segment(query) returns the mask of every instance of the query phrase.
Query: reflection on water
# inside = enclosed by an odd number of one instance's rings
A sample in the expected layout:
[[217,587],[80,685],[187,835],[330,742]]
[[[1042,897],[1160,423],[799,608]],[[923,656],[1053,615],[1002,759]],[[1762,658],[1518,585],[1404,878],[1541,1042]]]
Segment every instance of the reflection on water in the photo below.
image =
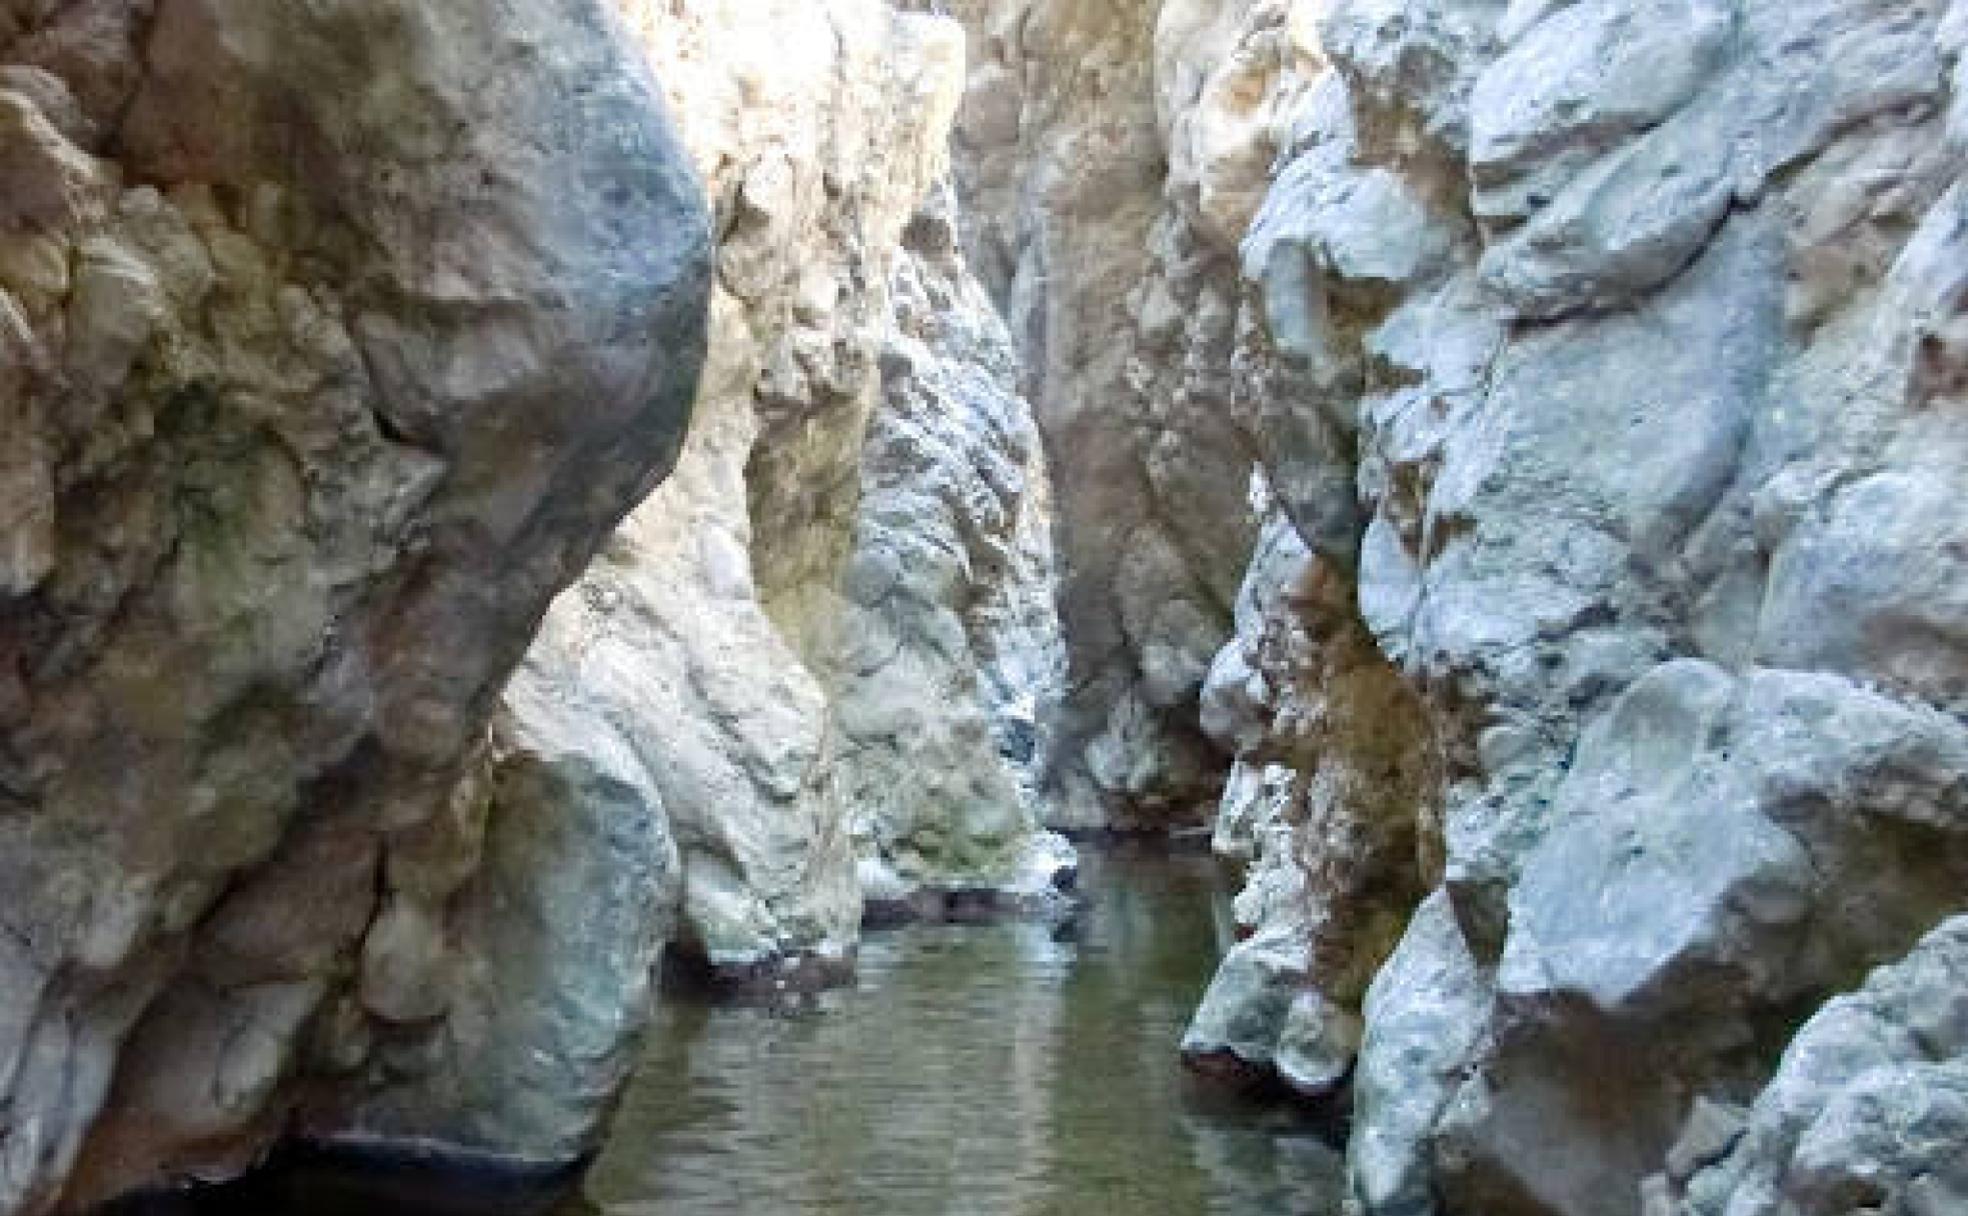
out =
[[1087,856],[1081,884],[1092,903],[1070,941],[1039,925],[917,928],[873,935],[862,946],[859,984],[798,1015],[669,1001],[651,1035],[650,1049],[573,1216],[846,1213],[906,1216],[1086,1216],[1205,1213],[1227,1216],[1330,1216],[1338,1211],[1338,1157],[1288,1111],[1228,1100],[1187,1076],[1176,1063],[1176,1043],[1222,945],[1221,900],[1208,859],[1125,851]]

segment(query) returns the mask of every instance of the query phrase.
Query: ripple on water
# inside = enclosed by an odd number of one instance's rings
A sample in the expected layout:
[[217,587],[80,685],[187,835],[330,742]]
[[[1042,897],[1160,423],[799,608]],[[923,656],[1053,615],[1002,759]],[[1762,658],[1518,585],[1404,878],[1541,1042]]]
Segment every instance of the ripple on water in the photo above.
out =
[[1075,939],[1062,941],[1038,924],[914,928],[872,935],[862,947],[858,982],[797,1015],[669,1001],[651,1032],[650,1046],[575,1213],[635,1216],[874,1214],[885,1216],[1331,1215],[1338,1211],[1339,1160],[1306,1123],[1286,1111],[1240,1103],[1202,1089],[1176,1063],[1176,1044],[1224,943],[1227,921],[1209,860],[1124,851],[1087,857],[1082,886],[1092,902]]

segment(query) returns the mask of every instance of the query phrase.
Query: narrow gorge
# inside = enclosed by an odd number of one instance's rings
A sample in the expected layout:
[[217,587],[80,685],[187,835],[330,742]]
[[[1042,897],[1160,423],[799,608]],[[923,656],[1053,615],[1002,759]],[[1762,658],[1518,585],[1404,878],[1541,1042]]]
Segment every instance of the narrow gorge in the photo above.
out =
[[88,1213],[1119,1213],[1360,1216],[1968,1216],[1968,504],[1968,0],[0,0],[0,855],[0,1216]]

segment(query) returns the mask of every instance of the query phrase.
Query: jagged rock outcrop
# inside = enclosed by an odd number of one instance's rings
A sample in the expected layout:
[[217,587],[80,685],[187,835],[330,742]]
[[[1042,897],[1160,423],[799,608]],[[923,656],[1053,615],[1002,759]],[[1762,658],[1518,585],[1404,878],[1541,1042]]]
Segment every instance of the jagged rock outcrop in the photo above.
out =
[[836,970],[847,959],[861,915],[852,828],[839,787],[839,745],[823,671],[830,579],[839,579],[858,495],[858,452],[881,389],[875,356],[889,324],[888,290],[904,225],[939,174],[961,66],[961,40],[949,22],[898,14],[879,0],[788,3],[709,2],[636,12],[637,27],[667,83],[717,212],[718,259],[710,358],[693,430],[676,474],[632,518],[577,589],[561,600],[525,671],[588,703],[593,732],[621,739],[656,792],[681,848],[684,882],[678,948],[734,979],[784,958],[808,957]]
[[497,695],[551,598],[675,457],[701,361],[709,247],[705,207],[647,70],[599,2],[429,6],[370,0],[325,6],[277,0],[15,0],[0,7],[0,406],[8,420],[0,581],[0,1211],[37,1212],[153,1182],[238,1167],[278,1123],[326,1025],[422,1016],[414,991],[363,964],[376,943],[428,935],[392,891],[440,903],[474,868],[470,853],[440,846]]
[[1284,3],[1208,0],[1087,5],[1066,0],[958,0],[949,6],[972,33],[971,79],[954,141],[959,190],[970,218],[965,246],[1010,323],[1041,430],[1059,465],[1054,494],[1070,680],[1049,777],[1055,822],[1074,828],[1158,826],[1192,821],[1217,799],[1226,760],[1196,726],[1198,698],[1212,659],[1230,635],[1232,608],[1257,525],[1243,494],[1252,453],[1239,429],[1225,425],[1242,382],[1237,354],[1243,303],[1235,246],[1263,194],[1285,96],[1274,88],[1291,54]]
[[1070,846],[1037,826],[1050,733],[1045,724],[1060,699],[1063,668],[1046,463],[1029,405],[1016,392],[1016,361],[1002,323],[961,257],[955,196],[945,187],[909,222],[893,286],[895,323],[880,353],[883,393],[863,448],[860,506],[828,670],[840,743],[838,774],[859,842],[863,891],[874,915],[937,914],[954,898],[1036,908],[1074,863]]
[[[1362,1212],[1621,1215],[1679,1183],[1770,1079],[1805,1015],[1963,906],[1968,853],[1965,513],[1943,505],[1968,460],[1962,372],[1963,151],[1957,61],[1968,18],[1961,4],[1432,0],[1296,5],[1297,71],[1309,72],[1270,191],[1241,248],[1263,314],[1239,419],[1306,551],[1293,578],[1348,586],[1246,618],[1205,694],[1220,735],[1244,758],[1225,804],[1225,843],[1248,850],[1243,822],[1270,820],[1257,877],[1252,945],[1235,953],[1196,1037],[1289,1069],[1359,1013],[1352,1195]],[[1864,1147],[1841,1150],[1838,1186],[1918,1173],[1924,1111],[1945,1108],[1946,1084],[1863,1092]],[[1304,731],[1305,719],[1346,720],[1351,696],[1329,668],[1357,663],[1375,689],[1395,673],[1416,700],[1381,732]],[[1342,793],[1379,753],[1423,780],[1411,803]],[[1388,950],[1385,915],[1438,881],[1361,1000],[1356,978]],[[1316,640],[1306,679],[1265,656],[1279,621]],[[1338,820],[1291,810],[1325,781],[1340,787]],[[1746,1212],[1843,1199],[1771,1196],[1745,1180]],[[1341,1070],[1329,1051],[1311,1052],[1321,1079]],[[1323,971],[1333,945],[1356,967]]]
[[1246,882],[1234,906],[1240,931],[1185,1035],[1183,1052],[1192,1063],[1274,1074],[1307,1098],[1331,1098],[1346,1084],[1359,1045],[1361,1000],[1439,867],[1439,835],[1425,809],[1437,795],[1429,725],[1420,700],[1380,652],[1359,621],[1351,584],[1311,552],[1286,514],[1274,502],[1238,607],[1238,637],[1217,657],[1204,692],[1204,727],[1237,757],[1219,813],[1214,849],[1244,866]]
[[427,1141],[505,1163],[568,1163],[591,1149],[651,1008],[651,970],[661,950],[727,984],[765,993],[844,977],[869,894],[887,906],[915,906],[947,889],[1040,898],[1072,855],[1036,828],[1032,794],[994,742],[1015,695],[1047,700],[1057,640],[1043,512],[1043,466],[1001,329],[956,255],[951,215],[916,210],[941,173],[961,76],[961,36],[951,21],[898,12],[879,0],[705,2],[623,9],[658,70],[710,195],[717,237],[709,354],[691,430],[673,475],[635,511],[550,613],[506,695],[490,762],[488,866],[463,894],[432,906],[415,890],[390,894],[412,926],[364,959],[378,973],[421,980],[379,1051],[305,1113],[304,1131],[336,1143]]
[[1925,937],[1905,959],[1875,971],[1859,990],[1830,1000],[1796,1035],[1771,1082],[1750,1110],[1702,1104],[1667,1158],[1667,1172],[1648,1181],[1649,1211],[1697,1216],[1811,1216],[1865,1209],[1925,1214],[1968,1209],[1968,1178],[1960,1150],[1968,1140],[1968,918],[1954,917]]

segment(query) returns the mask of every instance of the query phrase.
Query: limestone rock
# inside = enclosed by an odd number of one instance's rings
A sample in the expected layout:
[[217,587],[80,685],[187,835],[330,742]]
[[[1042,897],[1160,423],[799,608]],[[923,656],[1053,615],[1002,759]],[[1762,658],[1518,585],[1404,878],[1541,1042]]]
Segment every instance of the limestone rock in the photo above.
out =
[[838,771],[867,869],[883,872],[902,885],[883,897],[890,904],[923,891],[996,890],[1014,901],[1044,898],[1072,855],[1062,842],[1036,829],[1049,733],[1041,728],[1059,704],[1063,664],[1057,615],[1046,462],[1028,405],[1016,392],[1016,362],[1001,323],[961,258],[954,198],[945,188],[909,224],[894,284],[895,325],[881,353],[884,399],[873,418],[862,457],[861,498],[830,680],[841,743]]
[[[433,958],[399,966],[435,987],[413,1024],[390,1026],[362,1071],[309,1108],[308,1133],[344,1143],[432,1142],[473,1158],[563,1168],[592,1150],[652,1007],[655,961],[666,948],[733,982],[748,982],[798,958],[826,977],[846,973],[862,911],[852,833],[838,789],[839,742],[820,666],[829,590],[800,581],[838,569],[847,523],[827,532],[826,519],[852,515],[854,463],[833,472],[819,464],[855,454],[875,402],[874,349],[888,318],[886,286],[904,222],[937,173],[957,76],[952,27],[869,0],[763,6],[709,1],[667,9],[624,3],[620,13],[663,82],[718,221],[709,354],[690,433],[671,478],[637,508],[547,616],[506,696],[486,806],[461,821],[464,839],[484,834],[488,865],[449,899],[450,930]],[[815,513],[807,543],[786,546],[779,511]],[[787,616],[768,615],[774,573]]]
[[[1647,675],[1586,732],[1554,808],[1554,825],[1527,861],[1511,897],[1510,931],[1496,978],[1499,1017],[1489,1067],[1464,1088],[1441,1130],[1447,1184],[1484,1203],[1527,1194],[1552,1211],[1583,1211],[1669,1153],[1683,1093],[1707,1088],[1735,1097],[1769,1048],[1762,1020],[1828,991],[1869,960],[1891,956],[1954,906],[1968,863],[1960,774],[1968,758],[1968,732],[1942,714],[1907,709],[1823,674],[1757,672],[1739,681],[1699,662],[1683,659]],[[1554,1119],[1584,1130],[1549,1148]],[[1621,1062],[1584,1072],[1579,1063],[1598,1054]]]
[[1251,1067],[1274,1070],[1309,1099],[1336,1098],[1358,1048],[1360,1001],[1423,890],[1428,853],[1437,850],[1419,807],[1433,796],[1429,727],[1419,701],[1378,651],[1360,621],[1347,585],[1308,548],[1288,516],[1274,505],[1239,602],[1238,635],[1216,662],[1204,700],[1223,742],[1239,752],[1214,833],[1217,851],[1246,865],[1245,885],[1235,904],[1243,939],[1229,951],[1186,1034],[1182,1050],[1192,1060],[1227,1052]]
[[1960,1147],[1968,1133],[1968,1076],[1963,1073],[1968,1044],[1968,921],[1956,916],[1930,932],[1904,959],[1875,971],[1858,990],[1832,999],[1801,1028],[1744,1123],[1704,1158],[1670,1163],[1671,1193],[1686,1216],[1842,1213],[1857,1206],[1924,1214],[1957,1210],[1968,1203],[1968,1175],[1963,1172]]
[[1355,1077],[1358,1119],[1349,1144],[1349,1185],[1352,1197],[1363,1211],[1408,1216],[1436,1210],[1431,1137],[1463,1079],[1467,1063],[1481,1049],[1495,1001],[1490,971],[1471,954],[1445,895],[1437,891],[1418,907],[1399,946],[1373,981],[1364,1002],[1364,1032]]
[[1219,796],[1224,760],[1194,723],[1209,663],[1229,636],[1230,610],[1257,523],[1242,493],[1251,459],[1238,429],[1224,425],[1243,381],[1235,356],[1245,307],[1234,250],[1261,196],[1288,96],[1280,87],[1300,53],[1285,5],[1274,0],[1137,0],[1095,7],[1064,0],[959,0],[950,6],[971,34],[970,84],[954,142],[958,189],[971,219],[965,247],[1008,320],[1040,429],[1060,468],[1054,496],[1061,576],[1060,612],[1068,650],[1068,688],[1049,776],[1054,822],[1073,828],[1139,827],[1197,818]]
[[[393,927],[431,915],[398,911],[419,906],[416,896],[397,891],[366,944],[362,1002],[378,1019],[363,1066],[317,1086],[299,1112],[296,1134],[315,1141],[362,1148],[417,1144],[434,1154],[467,1154],[513,1166],[559,1167],[595,1151],[597,1133],[628,1075],[651,1002],[659,954],[673,930],[681,875],[662,800],[623,738],[594,739],[594,723],[525,671],[506,692],[506,718],[496,725],[479,866],[466,886],[447,904],[441,936],[425,943],[416,930]],[[388,988],[371,982],[379,971],[397,978]]]
[[[1029,769],[1058,676],[1042,462],[1001,329],[962,265],[947,210],[916,211],[939,173],[958,78],[953,25],[867,0],[758,6],[710,0],[661,11],[629,4],[623,11],[664,82],[720,218],[708,357],[691,430],[673,475],[632,514],[547,616],[508,692],[485,804],[461,835],[531,842],[532,860],[485,868],[452,899],[443,943],[400,934],[399,960],[377,951],[364,1000],[389,1022],[364,1069],[308,1109],[308,1133],[342,1143],[435,1142],[456,1153],[533,1168],[564,1166],[591,1150],[651,1004],[650,973],[658,953],[754,992],[848,976],[865,905],[946,890],[1039,900],[1071,862],[1070,849],[1037,831]],[[607,898],[586,909],[564,896],[584,883]],[[509,889],[528,863],[539,871],[524,898]],[[418,906],[419,874],[391,906]],[[1002,759],[1020,731],[1029,755]]]
[[[1238,757],[1217,833],[1228,852],[1263,859],[1263,817],[1386,747],[1398,797],[1328,801],[1355,819],[1308,818],[1289,854],[1297,879],[1252,871],[1253,941],[1319,927],[1344,908],[1388,930],[1339,932],[1357,967],[1305,963],[1306,1009],[1347,1006],[1372,970],[1355,1096],[1354,1195],[1363,1212],[1616,1215],[1668,1202],[1691,1161],[1724,1151],[1690,1136],[1690,1110],[1747,1106],[1808,1010],[1963,906],[1961,518],[1946,491],[1965,466],[1958,347],[1962,222],[1958,5],[1337,0],[1299,6],[1290,26],[1309,32],[1269,189],[1242,244],[1242,272],[1260,307],[1240,348],[1247,376],[1236,417],[1307,557],[1340,591],[1282,599],[1213,663],[1202,720]],[[1891,1177],[1889,1134],[1952,1100],[1908,1074],[1904,1103],[1881,1087],[1855,1092],[1843,1125]],[[1346,646],[1413,700],[1394,733],[1341,730]],[[1445,1008],[1427,1043],[1403,1036],[1402,1019]],[[1263,638],[1316,639],[1283,664]],[[1431,885],[1389,962],[1387,940]],[[1200,1024],[1231,1023],[1213,990]]]
[[[446,809],[503,685],[547,603],[674,458],[701,360],[708,257],[706,210],[653,83],[610,12],[598,3],[451,6],[103,0],[76,5],[10,5],[1,26],[0,159],[6,159],[0,412],[10,425],[0,510],[0,916],[8,943],[0,969],[0,1210],[36,1212],[167,1179],[237,1169],[279,1124],[310,1059],[311,1028],[363,998],[391,1019],[426,1016],[413,973],[431,953],[443,883],[420,904],[378,904],[378,888]],[[509,65],[487,90],[484,64]]]
[[[582,705],[598,738],[621,736],[658,793],[681,853],[684,892],[675,950],[739,981],[784,958],[814,957],[836,975],[848,964],[865,886],[1046,889],[1065,861],[1033,832],[1032,794],[1019,770],[1037,758],[1039,720],[1057,694],[1043,466],[999,326],[957,256],[947,203],[918,214],[944,164],[944,139],[957,101],[960,40],[953,24],[874,1],[772,5],[709,2],[682,11],[630,11],[672,94],[687,139],[723,216],[711,351],[695,425],[675,476],[634,514],[578,587],[561,600],[529,657],[525,677],[561,689],[557,700]],[[1017,733],[1036,754],[1009,765],[998,753]]]
[[[683,892],[677,949],[735,977],[785,955],[812,953],[844,963],[860,918],[850,827],[835,786],[827,693],[798,632],[768,613],[767,548],[788,538],[771,534],[760,505],[782,511],[854,471],[773,474],[773,426],[805,423],[816,445],[855,452],[874,402],[873,352],[901,227],[938,170],[943,118],[933,99],[955,87],[945,23],[897,16],[879,2],[823,5],[702,3],[676,14],[637,10],[638,32],[669,83],[681,125],[722,217],[711,353],[693,430],[675,476],[637,511],[575,590],[559,602],[527,668],[591,707],[598,729],[622,733],[658,792],[682,854]],[[840,559],[794,547],[778,551],[833,567]],[[828,190],[852,192],[853,208],[830,203]],[[836,551],[844,538],[822,534],[816,543]],[[785,573],[792,594],[813,594]]]

